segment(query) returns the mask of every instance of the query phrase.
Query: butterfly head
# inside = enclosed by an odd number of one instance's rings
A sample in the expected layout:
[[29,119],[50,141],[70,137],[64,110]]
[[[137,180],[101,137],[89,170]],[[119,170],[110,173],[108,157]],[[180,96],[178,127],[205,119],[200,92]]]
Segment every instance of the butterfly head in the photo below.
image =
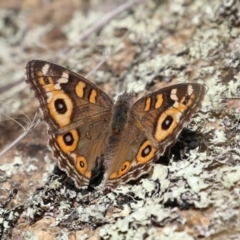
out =
[[132,94],[125,91],[120,95],[119,95],[117,99],[117,103],[115,104],[120,103],[125,103],[131,106],[132,106],[133,102],[133,98]]

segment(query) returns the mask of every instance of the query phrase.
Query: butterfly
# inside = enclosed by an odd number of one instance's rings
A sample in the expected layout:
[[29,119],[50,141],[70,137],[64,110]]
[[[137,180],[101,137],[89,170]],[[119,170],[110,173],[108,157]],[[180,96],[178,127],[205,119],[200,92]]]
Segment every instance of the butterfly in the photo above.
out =
[[188,122],[191,116],[200,108],[205,92],[204,86],[197,83],[187,83],[174,85],[154,91],[134,102],[131,94],[126,92],[120,95],[115,103],[103,90],[82,76],[63,67],[49,62],[38,60],[33,60],[27,63],[26,70],[27,81],[39,102],[43,117],[48,127],[49,146],[58,162],[58,166],[73,180],[78,188],[87,188],[95,177],[100,175],[100,185],[104,188],[114,188],[120,184],[135,180],[150,171],[155,161],[165,152],[166,148],[173,144],[184,127]]

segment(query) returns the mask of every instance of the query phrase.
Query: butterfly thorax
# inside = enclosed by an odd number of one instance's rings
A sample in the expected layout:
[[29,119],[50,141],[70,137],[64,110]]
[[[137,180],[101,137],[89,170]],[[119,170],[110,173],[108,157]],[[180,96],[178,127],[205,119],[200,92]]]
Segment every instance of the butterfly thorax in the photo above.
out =
[[118,143],[125,137],[123,136],[126,132],[126,129],[129,124],[130,112],[130,110],[132,106],[132,99],[127,93],[123,93],[123,94],[119,96],[116,103],[114,104],[112,112],[112,116],[110,122],[110,133],[108,139],[108,153],[109,151],[112,153],[115,151],[118,146]]
[[111,121],[111,133],[114,135],[120,135],[123,130],[125,127],[129,119],[129,115],[132,103],[130,102],[130,98],[126,97],[125,98],[126,94],[125,92],[124,94],[119,96],[117,101],[114,106]]

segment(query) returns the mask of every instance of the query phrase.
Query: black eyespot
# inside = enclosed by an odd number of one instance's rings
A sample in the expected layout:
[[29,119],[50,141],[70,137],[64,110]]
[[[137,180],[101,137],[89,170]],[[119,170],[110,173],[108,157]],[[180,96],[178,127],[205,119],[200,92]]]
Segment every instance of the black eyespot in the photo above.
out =
[[65,114],[67,110],[67,107],[65,101],[62,99],[59,99],[55,100],[54,104],[56,111],[60,114]]
[[79,162],[81,168],[84,168],[85,167],[85,163],[82,161]]
[[128,166],[124,165],[121,167],[121,171],[124,171],[127,167]]
[[73,136],[71,132],[69,132],[65,134],[64,133],[63,138],[64,142],[67,146],[71,146],[73,144],[74,140]]
[[141,155],[143,157],[144,157],[148,156],[152,149],[152,146],[150,145],[148,145],[142,150]]
[[46,76],[44,76],[43,79],[45,84],[50,84],[49,78]]
[[168,115],[162,123],[162,129],[164,130],[168,130],[169,128],[172,124],[173,120],[172,116]]
[[183,102],[184,105],[187,105],[190,99],[190,96],[186,96]]

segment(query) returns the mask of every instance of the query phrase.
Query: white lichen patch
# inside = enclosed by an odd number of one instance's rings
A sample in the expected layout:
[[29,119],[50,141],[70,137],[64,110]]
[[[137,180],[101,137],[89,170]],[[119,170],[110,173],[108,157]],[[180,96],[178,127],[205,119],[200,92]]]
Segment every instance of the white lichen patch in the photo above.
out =
[[211,143],[215,144],[219,143],[223,143],[227,141],[225,140],[227,140],[224,132],[220,130],[216,130],[215,133],[214,137],[211,139]]
[[175,227],[168,227],[164,229],[162,234],[160,235],[159,236],[160,239],[167,240],[175,239],[182,240],[194,240],[194,238],[192,236],[185,232],[177,232]]
[[39,240],[39,237],[35,234],[33,232],[27,231],[25,233],[24,231],[21,235],[24,239],[29,240]]
[[23,164],[22,158],[20,156],[16,156],[14,159],[13,163],[9,163],[3,164],[0,165],[0,170],[4,172],[6,177],[11,177],[12,175],[17,173]]
[[87,19],[80,11],[75,11],[74,15],[72,19],[69,23],[62,27],[63,32],[64,32],[70,41],[74,41],[74,39],[77,43],[79,34],[80,33],[87,29],[88,26],[90,26],[97,21],[102,17],[104,13],[103,12],[99,12],[93,11],[95,12],[89,12],[88,15],[89,15]]
[[226,167],[219,170],[218,175],[216,180],[221,181],[224,187],[227,188],[231,188],[235,186],[236,184],[240,182],[240,166],[228,166],[230,167]]

